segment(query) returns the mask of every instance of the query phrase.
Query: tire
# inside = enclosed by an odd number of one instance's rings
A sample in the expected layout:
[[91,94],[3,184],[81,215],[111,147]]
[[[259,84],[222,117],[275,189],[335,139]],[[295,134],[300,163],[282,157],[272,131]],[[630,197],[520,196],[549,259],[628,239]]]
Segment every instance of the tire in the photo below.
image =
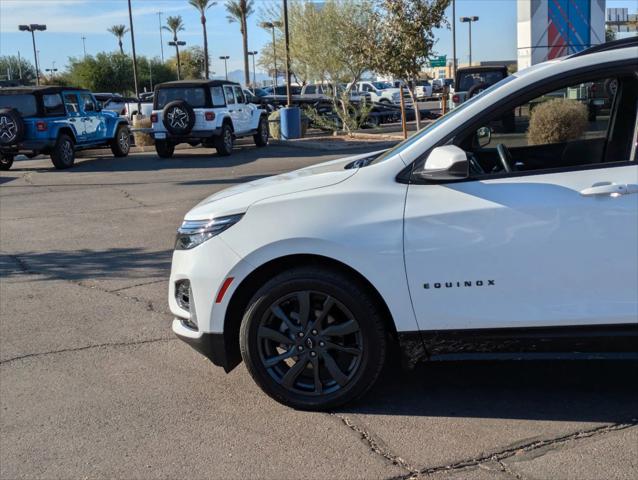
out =
[[228,123],[224,123],[221,130],[221,134],[215,138],[215,146],[217,153],[221,156],[228,156],[232,154],[233,147],[234,143],[233,131],[231,125]]
[[0,108],[0,145],[6,146],[13,145],[20,143],[24,136],[24,123],[22,118],[17,110],[13,108]]
[[481,92],[489,87],[490,86],[486,83],[481,83],[474,85],[468,90],[467,97],[468,100],[474,96],[479,94]]
[[170,158],[174,155],[175,145],[168,142],[164,140],[155,140],[155,149],[157,153],[160,158]]
[[[242,357],[250,374],[263,391],[273,399],[285,405],[302,410],[327,410],[352,401],[364,395],[376,381],[385,362],[386,336],[381,310],[365,288],[345,275],[317,267],[304,267],[281,273],[263,285],[250,301],[240,326],[240,345]],[[306,328],[301,328],[304,315],[307,319]],[[280,315],[273,312],[283,312],[284,321]],[[310,307],[303,308],[304,303]]]
[[11,167],[13,163],[14,159],[14,155],[10,154],[0,154],[0,170],[5,171],[9,170]]
[[119,158],[121,157],[125,157],[129,154],[130,148],[130,134],[129,129],[126,125],[122,124],[117,127],[117,129],[114,138],[111,144],[111,150],[114,156]]
[[388,99],[386,98],[381,98],[378,103],[385,104],[389,105],[393,103]]
[[177,100],[168,103],[163,110],[163,124],[168,132],[176,136],[181,136],[188,135],[192,130],[195,124],[195,113],[192,107],[186,102],[182,100]]
[[70,168],[74,165],[75,157],[75,145],[73,139],[68,135],[62,132],[58,137],[58,138],[50,156],[53,164],[58,169],[65,169]]
[[257,133],[253,137],[255,144],[259,147],[263,147],[267,145],[269,140],[269,129],[268,120],[266,116],[262,115],[260,118],[257,130]]

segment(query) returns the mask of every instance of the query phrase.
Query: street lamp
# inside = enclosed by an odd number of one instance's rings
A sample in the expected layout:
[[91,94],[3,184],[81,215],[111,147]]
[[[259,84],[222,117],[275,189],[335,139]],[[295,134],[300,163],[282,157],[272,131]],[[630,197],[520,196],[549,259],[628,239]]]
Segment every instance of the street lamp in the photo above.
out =
[[174,46],[176,50],[177,68],[177,79],[180,80],[181,74],[181,66],[179,52],[179,46],[183,46],[186,45],[186,41],[169,41],[168,44],[170,46]]
[[228,80],[228,79],[227,60],[231,57],[228,56],[220,56],[219,58],[220,60],[224,60],[225,72],[225,79]]
[[261,22],[260,26],[265,29],[271,29],[272,33],[273,55],[274,70],[273,81],[273,88],[276,89],[277,85],[277,80],[278,76],[277,65],[276,47],[275,28],[281,28],[283,24],[279,21],[274,21],[272,22]]
[[468,23],[469,27],[469,64],[471,67],[472,63],[472,24],[473,22],[477,22],[480,18],[477,16],[473,16],[469,17],[463,16],[465,17],[460,17],[460,21],[463,23]]
[[84,36],[81,37],[83,44],[84,59],[86,59],[86,37]]
[[35,31],[45,31],[47,27],[42,24],[30,24],[28,25],[19,25],[19,31],[24,31],[31,32],[32,36],[33,47],[35,60],[36,78],[36,85],[39,85],[39,69],[38,62],[36,45],[35,40]]
[[253,93],[256,87],[256,75],[255,60],[256,54],[257,56],[258,51],[250,51],[246,53],[251,56],[252,56],[253,66]]

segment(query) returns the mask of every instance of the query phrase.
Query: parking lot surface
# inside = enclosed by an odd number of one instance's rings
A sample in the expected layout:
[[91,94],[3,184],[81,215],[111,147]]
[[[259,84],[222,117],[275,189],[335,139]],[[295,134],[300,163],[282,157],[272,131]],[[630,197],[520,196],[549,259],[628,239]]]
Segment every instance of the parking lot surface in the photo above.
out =
[[242,365],[227,375],[172,335],[166,297],[174,233],[186,211],[214,191],[239,183],[336,158],[340,153],[276,146],[260,149],[248,146],[223,159],[207,149],[180,150],[172,160],[161,160],[152,152],[115,160],[108,153],[84,155],[70,171],[55,171],[47,157],[17,161],[12,170],[0,174],[0,401],[1,407],[0,478],[190,478],[355,479],[359,478],[512,479],[633,479],[638,477],[638,366],[629,362],[553,362],[455,363],[422,365],[410,373],[389,366],[378,385],[360,402],[331,413],[308,413],[286,409],[259,392]]

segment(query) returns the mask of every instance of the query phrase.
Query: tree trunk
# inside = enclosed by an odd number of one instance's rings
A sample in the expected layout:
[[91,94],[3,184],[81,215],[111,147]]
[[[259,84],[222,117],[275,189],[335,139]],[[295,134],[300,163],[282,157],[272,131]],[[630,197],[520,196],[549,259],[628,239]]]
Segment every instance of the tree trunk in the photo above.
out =
[[248,58],[248,45],[247,22],[247,18],[243,14],[241,22],[242,28],[243,46],[244,64],[245,84],[247,87],[250,83],[249,61]]
[[205,79],[209,79],[209,58],[208,45],[207,36],[206,23],[206,19],[205,15],[201,15],[201,21],[203,30],[204,42],[204,63]]
[[[421,124],[420,113],[418,108],[418,104],[411,86],[407,86],[408,90],[413,103],[414,111],[415,109],[415,114],[416,126],[417,132],[421,130]],[[407,85],[411,85],[408,82]]]
[[400,102],[401,116],[402,130],[404,139],[407,139],[408,135],[407,128],[406,116],[406,112],[404,98],[402,92],[402,87],[400,90]]
[[120,52],[123,56],[124,55],[123,44],[122,40],[120,38],[118,41]]

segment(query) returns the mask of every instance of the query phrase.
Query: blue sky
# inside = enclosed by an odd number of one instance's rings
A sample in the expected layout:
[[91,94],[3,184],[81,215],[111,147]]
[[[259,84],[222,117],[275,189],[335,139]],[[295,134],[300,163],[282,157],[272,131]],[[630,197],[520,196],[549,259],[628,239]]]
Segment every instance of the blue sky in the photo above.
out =
[[[17,25],[23,23],[46,23],[49,30],[36,33],[42,69],[51,68],[54,61],[56,68],[66,65],[69,56],[81,56],[83,52],[81,36],[85,36],[87,53],[92,54],[101,51],[113,51],[117,49],[116,39],[105,29],[114,24],[128,24],[127,0],[0,0],[0,55],[15,55],[18,51],[29,60],[34,61],[30,34],[18,31]],[[478,15],[481,19],[473,27],[473,60],[503,60],[516,58],[516,0],[456,0],[457,18],[464,15]],[[180,36],[189,45],[202,44],[202,33],[197,12],[183,0],[133,0],[135,33],[138,53],[145,55],[160,56],[160,42],[157,11],[162,11],[164,20],[167,15],[182,15],[187,28]],[[221,55],[230,55],[229,70],[241,69],[241,37],[238,25],[227,22],[222,0],[208,12],[208,32],[213,70],[219,74],[223,73],[223,63],[217,58]],[[256,14],[249,19],[249,49],[259,51],[269,39],[269,33],[256,26],[260,16]],[[457,55],[461,63],[467,61],[468,50],[467,25],[457,23]],[[439,40],[436,47],[437,53],[451,55],[451,31],[446,29],[436,32]],[[607,0],[607,7],[628,7],[632,13],[636,11],[636,0]],[[256,0],[257,10],[272,0]],[[172,49],[164,44],[165,57],[173,54]],[[130,51],[130,38],[125,39],[125,50]],[[168,32],[164,32],[164,42],[168,41]]]

